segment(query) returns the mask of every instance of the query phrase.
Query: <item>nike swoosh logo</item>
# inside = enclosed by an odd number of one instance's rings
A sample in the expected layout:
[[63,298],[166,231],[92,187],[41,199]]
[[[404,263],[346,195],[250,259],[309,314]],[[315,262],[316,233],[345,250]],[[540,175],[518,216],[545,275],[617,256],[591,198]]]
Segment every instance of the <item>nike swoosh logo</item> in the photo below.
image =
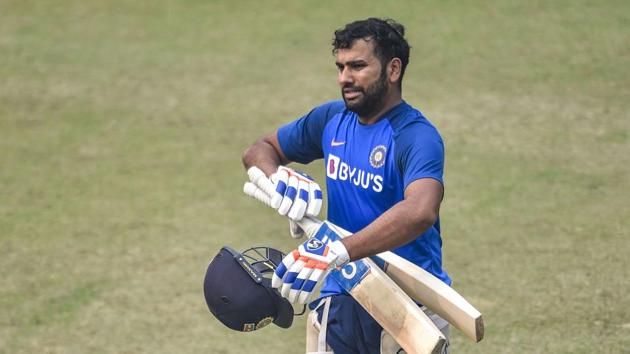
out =
[[335,141],[334,138],[331,142],[331,146],[333,147],[340,146],[345,144],[345,141]]

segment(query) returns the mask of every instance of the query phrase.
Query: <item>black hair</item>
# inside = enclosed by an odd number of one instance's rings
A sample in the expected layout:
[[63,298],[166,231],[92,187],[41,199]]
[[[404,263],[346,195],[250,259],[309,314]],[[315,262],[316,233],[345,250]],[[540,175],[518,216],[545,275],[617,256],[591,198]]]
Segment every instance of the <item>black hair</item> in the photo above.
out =
[[373,41],[375,50],[375,54],[380,60],[384,70],[386,64],[393,58],[399,58],[402,63],[399,85],[401,84],[405,69],[409,61],[410,46],[404,37],[404,26],[391,19],[369,18],[350,23],[335,31],[333,42],[333,54],[337,53],[339,49],[346,49],[351,48],[355,41],[359,39],[363,39],[367,41]]

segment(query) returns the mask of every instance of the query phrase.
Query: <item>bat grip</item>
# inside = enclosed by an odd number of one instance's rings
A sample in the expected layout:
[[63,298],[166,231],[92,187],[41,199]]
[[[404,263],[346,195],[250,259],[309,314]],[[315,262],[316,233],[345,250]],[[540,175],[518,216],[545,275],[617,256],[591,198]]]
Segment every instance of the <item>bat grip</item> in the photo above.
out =
[[323,222],[319,219],[307,216],[304,217],[304,218],[296,222],[304,231],[308,238],[312,237],[316,234],[320,227]]
[[255,184],[250,182],[246,182],[243,187],[243,192],[247,195],[257,200],[270,207],[271,207],[271,199],[265,192],[258,188]]

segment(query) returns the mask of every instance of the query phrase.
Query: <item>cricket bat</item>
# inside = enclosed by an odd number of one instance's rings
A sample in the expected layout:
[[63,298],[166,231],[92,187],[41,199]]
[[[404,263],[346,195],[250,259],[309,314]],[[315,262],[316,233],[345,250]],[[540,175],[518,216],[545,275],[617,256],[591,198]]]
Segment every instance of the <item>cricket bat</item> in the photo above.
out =
[[[389,251],[381,253],[376,256],[384,265],[385,273],[407,294],[414,300],[421,303],[442,317],[474,341],[478,342],[482,340],[484,335],[484,325],[481,313],[455,290],[422,268]],[[251,182],[244,185],[244,192],[270,206],[269,196],[275,191],[273,185],[258,167],[253,167],[248,170],[248,175]],[[308,235],[306,228],[310,225],[319,225],[317,219],[305,216],[305,226],[300,225]],[[327,222],[336,232],[344,237],[353,234],[331,223]]]

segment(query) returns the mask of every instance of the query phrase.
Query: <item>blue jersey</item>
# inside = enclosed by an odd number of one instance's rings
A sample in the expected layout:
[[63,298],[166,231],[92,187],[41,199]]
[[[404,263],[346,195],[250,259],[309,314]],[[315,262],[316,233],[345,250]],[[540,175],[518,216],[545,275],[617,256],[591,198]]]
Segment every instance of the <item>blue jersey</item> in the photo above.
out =
[[[328,211],[328,220],[353,233],[365,227],[387,210],[404,198],[404,190],[413,181],[423,178],[431,178],[443,183],[444,149],[442,140],[437,130],[420,112],[404,102],[391,109],[376,124],[363,125],[356,114],[346,109],[343,101],[332,101],[316,108],[306,115],[280,128],[278,132],[278,138],[282,151],[289,160],[305,164],[317,159],[325,158]],[[442,266],[440,227],[438,218],[435,224],[412,241],[391,251],[425,269],[449,285],[451,281]],[[321,295],[325,296],[343,292],[337,284],[329,278],[321,289]]]

